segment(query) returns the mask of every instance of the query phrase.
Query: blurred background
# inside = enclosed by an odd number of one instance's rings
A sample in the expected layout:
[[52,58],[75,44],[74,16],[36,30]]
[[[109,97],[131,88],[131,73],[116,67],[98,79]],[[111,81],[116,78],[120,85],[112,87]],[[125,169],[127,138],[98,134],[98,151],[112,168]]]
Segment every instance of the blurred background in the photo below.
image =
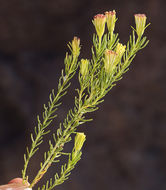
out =
[[[5,184],[11,179],[15,177],[21,176],[21,171],[23,167],[23,156],[26,146],[30,144],[30,135],[36,123],[36,115],[41,113],[43,104],[47,102],[49,94],[52,88],[56,89],[65,54],[68,50],[66,44],[71,41],[74,35],[80,37],[82,46],[82,55],[86,58],[90,58],[90,50],[92,43],[92,36],[94,29],[91,21],[94,15],[115,9],[119,18],[116,27],[116,32],[118,32],[122,43],[127,43],[131,30],[131,25],[135,27],[133,14],[138,13],[145,13],[148,17],[147,21],[152,23],[144,34],[151,40],[149,44],[143,51],[139,52],[130,68],[130,70],[112,91],[106,96],[105,101],[101,106],[99,110],[89,116],[94,118],[94,121],[80,127],[79,130],[85,132],[87,136],[87,140],[83,150],[83,154],[82,159],[72,173],[69,180],[55,189],[60,190],[103,190],[166,190],[166,184],[166,89],[165,85],[166,75],[166,26],[165,21],[166,0],[87,0],[82,1],[74,0],[11,0],[0,0],[0,184]],[[66,115],[68,109],[72,107],[75,93],[74,88],[77,88],[76,80],[72,80],[73,84],[70,89],[68,95],[63,98],[63,105],[59,108],[56,123],[52,128],[56,128]],[[31,181],[35,175],[39,166],[39,161],[42,161],[43,155],[42,149],[32,160],[28,173]],[[48,173],[43,179],[42,183],[56,172],[56,165],[49,169]],[[43,150],[47,150],[47,136],[43,145]]]

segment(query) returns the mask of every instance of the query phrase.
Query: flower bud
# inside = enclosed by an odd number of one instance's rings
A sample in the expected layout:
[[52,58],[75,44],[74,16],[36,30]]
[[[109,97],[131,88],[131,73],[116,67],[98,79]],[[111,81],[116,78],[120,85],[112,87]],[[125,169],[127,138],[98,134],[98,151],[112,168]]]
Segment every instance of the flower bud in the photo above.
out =
[[101,38],[103,36],[105,29],[106,16],[102,14],[96,14],[98,15],[94,16],[94,20],[92,21],[95,27],[98,37]]
[[75,141],[74,148],[76,152],[79,152],[81,149],[86,139],[86,135],[83,133],[77,133],[75,137]]
[[76,37],[74,37],[73,41],[72,39],[72,44],[71,44],[73,55],[77,57],[78,55],[79,57],[80,51],[80,39]]
[[84,78],[88,73],[88,70],[89,60],[85,59],[81,59],[80,70],[80,72]]
[[118,63],[120,61],[125,51],[126,47],[127,46],[120,43],[118,43],[116,49],[117,56],[118,58]]
[[110,34],[112,34],[114,30],[115,26],[116,18],[116,14],[115,10],[111,11],[107,12],[109,11],[105,12],[105,13],[107,25],[108,30]]
[[136,30],[138,37],[141,37],[143,35],[145,28],[146,22],[146,18],[147,18],[145,14],[136,14],[133,16],[135,16]]
[[116,63],[117,53],[113,51],[107,49],[105,52],[104,62],[104,66],[106,73],[111,73],[112,72],[114,68]]

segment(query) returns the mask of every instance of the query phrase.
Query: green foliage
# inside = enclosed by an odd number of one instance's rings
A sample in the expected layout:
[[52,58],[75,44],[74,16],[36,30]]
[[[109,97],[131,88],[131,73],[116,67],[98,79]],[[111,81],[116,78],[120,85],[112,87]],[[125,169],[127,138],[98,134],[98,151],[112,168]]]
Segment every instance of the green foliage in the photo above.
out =
[[[57,93],[55,96],[54,89],[52,91],[50,95],[49,96],[49,101],[47,107],[44,103],[44,111],[42,115],[42,123],[38,115],[37,118],[38,124],[36,128],[36,125],[34,129],[35,135],[31,134],[31,136],[32,144],[30,150],[27,146],[27,154],[24,154],[24,160],[25,164],[24,165],[24,169],[22,170],[22,174],[23,180],[28,180],[28,176],[26,176],[26,173],[27,167],[31,158],[36,152],[39,148],[38,149],[39,145],[43,142],[43,136],[49,133],[50,132],[47,128],[51,123],[53,119],[57,116],[55,112],[60,105],[59,100],[67,93],[67,89],[68,89],[70,85],[70,81],[73,77],[75,74],[78,67],[77,60],[80,52],[79,44],[77,48],[78,50],[77,54],[75,54],[73,50],[75,47],[73,48],[72,44],[70,44],[69,47],[71,51],[71,55],[69,55],[66,52],[66,56],[64,61],[65,65],[65,70],[66,71],[62,70],[60,79],[59,80]],[[75,38],[72,42],[73,43],[78,40],[79,43],[79,39]]]
[[[43,185],[43,188],[42,186],[41,190],[50,190],[54,188],[56,186],[61,184],[66,180],[67,180],[69,175],[70,175],[71,170],[74,169],[74,168],[76,164],[81,158],[82,152],[80,151],[84,143],[86,137],[85,137],[84,133],[77,133],[75,137],[75,144],[73,148],[72,153],[69,153],[68,156],[68,163],[61,166],[61,170],[60,177],[57,172],[54,177],[54,183],[51,177],[51,179],[47,181],[46,185]],[[38,190],[40,190],[40,189],[39,187]]]
[[[59,126],[56,133],[53,133],[53,140],[49,142],[49,150],[44,153],[44,160],[40,165],[40,169],[29,186],[32,187],[41,179],[51,165],[60,161],[61,155],[68,155],[68,160],[67,164],[62,165],[60,174],[56,173],[53,181],[51,178],[40,190],[51,190],[56,186],[63,183],[69,176],[71,171],[75,166],[77,162],[81,159],[81,149],[85,140],[85,135],[77,132],[78,126],[92,120],[86,117],[86,113],[93,112],[98,109],[99,104],[103,102],[105,96],[116,84],[128,70],[130,65],[138,51],[144,48],[148,43],[146,37],[141,37],[146,27],[145,22],[145,15],[137,15],[139,23],[144,22],[140,27],[137,26],[133,31],[126,46],[119,43],[118,34],[114,33],[116,19],[116,15],[115,11],[105,12],[105,15],[96,15],[93,21],[97,34],[93,34],[92,58],[91,60],[83,59],[79,62],[77,62],[80,51],[80,40],[74,36],[73,42],[68,45],[71,52],[71,55],[66,54],[65,62],[65,71],[62,71],[58,86],[57,94],[55,96],[54,89],[50,95],[48,105],[44,105],[44,109],[42,121],[37,116],[38,125],[35,129],[35,135],[31,135],[32,145],[30,149],[27,148],[27,154],[24,155],[25,164],[22,172],[24,181],[28,180],[28,176],[26,174],[27,167],[32,156],[35,154],[43,140],[43,136],[50,132],[47,128],[56,116],[55,112],[60,104],[59,101],[67,92],[71,79],[75,74],[77,69],[79,68],[78,77],[80,87],[76,90],[78,95],[75,98],[75,104],[73,109],[70,109],[65,119]],[[71,135],[76,132],[75,143],[72,153],[67,153],[63,152],[65,144],[72,140]],[[108,28],[108,33],[104,34],[106,21]],[[134,35],[139,33],[138,38]]]

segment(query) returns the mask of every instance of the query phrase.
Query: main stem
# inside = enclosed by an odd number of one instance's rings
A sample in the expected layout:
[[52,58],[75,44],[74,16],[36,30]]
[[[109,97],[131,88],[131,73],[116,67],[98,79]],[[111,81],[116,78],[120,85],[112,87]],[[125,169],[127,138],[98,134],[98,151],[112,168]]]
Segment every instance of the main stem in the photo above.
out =
[[[63,132],[62,136],[57,140],[55,145],[53,149],[44,163],[41,168],[38,172],[36,176],[32,182],[29,187],[31,188],[41,179],[48,169],[56,157],[58,153],[57,151],[56,153],[56,150],[57,148],[62,146],[62,147],[64,146],[64,142],[68,139],[72,132],[72,130],[70,129],[76,128],[78,126],[79,122],[81,119],[82,115],[82,111],[84,108],[82,105],[81,107],[79,102],[79,106],[77,113],[75,113],[75,115],[68,126]],[[79,101],[80,103],[81,101],[82,91],[80,91],[79,97]]]

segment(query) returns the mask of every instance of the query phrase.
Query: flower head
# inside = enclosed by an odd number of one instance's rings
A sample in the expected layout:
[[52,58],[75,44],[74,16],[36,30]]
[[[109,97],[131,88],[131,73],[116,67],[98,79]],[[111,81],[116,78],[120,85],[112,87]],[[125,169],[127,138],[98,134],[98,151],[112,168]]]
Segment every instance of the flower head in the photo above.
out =
[[79,57],[80,51],[80,38],[76,37],[73,38],[75,39],[73,39],[71,44],[73,55],[77,57],[78,55]]
[[117,53],[115,51],[109,50],[107,49],[105,52],[104,62],[104,66],[106,73],[111,73],[113,70],[116,64]]
[[82,73],[83,78],[88,74],[88,70],[89,60],[85,59],[81,59],[80,70],[81,75]]
[[118,61],[120,61],[125,51],[126,47],[127,46],[120,43],[118,43],[116,48],[117,58],[118,56]]
[[146,22],[146,18],[147,18],[145,14],[136,14],[133,16],[135,16],[136,30],[138,37],[141,37],[143,35],[145,28]]
[[109,34],[112,34],[114,30],[115,26],[116,18],[116,13],[114,9],[113,11],[109,11],[105,12],[106,19],[108,31],[111,33]]
[[86,139],[86,135],[83,133],[77,133],[75,137],[75,141],[74,148],[77,153],[78,150],[78,153],[81,149]]
[[95,16],[94,17],[93,21],[92,21],[95,27],[98,37],[101,38],[103,36],[105,29],[106,16],[102,14],[98,14]]

